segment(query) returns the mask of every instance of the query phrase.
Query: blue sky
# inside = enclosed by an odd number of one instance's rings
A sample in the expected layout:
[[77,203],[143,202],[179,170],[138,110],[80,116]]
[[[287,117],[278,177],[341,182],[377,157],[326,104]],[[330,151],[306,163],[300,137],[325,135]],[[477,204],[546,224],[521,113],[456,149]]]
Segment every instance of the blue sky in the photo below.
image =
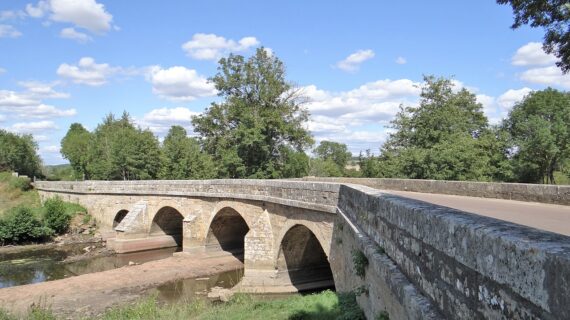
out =
[[92,130],[108,112],[119,114],[126,109],[141,127],[148,127],[162,138],[171,124],[180,124],[191,130],[190,117],[201,112],[215,99],[215,90],[206,79],[216,74],[216,60],[232,52],[248,56],[259,46],[265,47],[286,63],[288,79],[303,90],[312,118],[308,126],[317,140],[329,139],[346,143],[354,154],[369,149],[376,152],[388,134],[385,126],[393,117],[401,103],[416,104],[423,74],[454,77],[457,88],[466,87],[476,94],[491,122],[498,122],[514,104],[531,91],[551,86],[563,90],[570,89],[570,76],[562,74],[554,65],[556,60],[541,50],[543,30],[526,28],[511,30],[512,12],[510,7],[497,5],[494,1],[411,1],[404,2],[356,1],[347,2],[333,1],[197,1],[29,0],[0,2],[0,128],[16,132],[33,134],[39,142],[41,156],[46,164],[65,163],[59,153],[59,143],[71,123],[79,122]]

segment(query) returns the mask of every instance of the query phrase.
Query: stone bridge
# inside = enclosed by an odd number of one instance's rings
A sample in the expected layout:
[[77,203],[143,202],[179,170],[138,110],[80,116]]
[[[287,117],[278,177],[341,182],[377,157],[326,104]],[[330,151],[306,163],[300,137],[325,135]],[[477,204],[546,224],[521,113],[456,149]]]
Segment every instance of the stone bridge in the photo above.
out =
[[[205,251],[239,256],[243,261],[245,273],[238,287],[243,291],[272,292],[286,292],[335,286],[338,291],[355,291],[358,295],[357,300],[369,319],[387,311],[391,319],[570,319],[570,238],[565,236],[403,197],[360,185],[336,182],[268,180],[210,180],[206,181],[36,182],[35,186],[43,200],[55,196],[81,204],[87,208],[110,237],[109,242],[119,253],[172,246],[182,246],[183,254]],[[559,200],[546,202],[565,203],[570,189],[546,190],[542,194]],[[482,188],[502,184],[480,184]],[[536,191],[531,198],[536,202]]]

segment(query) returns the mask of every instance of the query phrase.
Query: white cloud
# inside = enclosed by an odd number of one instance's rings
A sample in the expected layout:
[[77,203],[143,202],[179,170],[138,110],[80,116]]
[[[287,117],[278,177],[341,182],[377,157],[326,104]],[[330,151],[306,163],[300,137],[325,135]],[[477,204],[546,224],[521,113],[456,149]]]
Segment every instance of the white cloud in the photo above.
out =
[[214,84],[210,82],[204,77],[198,74],[196,70],[190,69],[180,66],[176,66],[164,69],[158,66],[153,66],[150,70],[147,76],[148,80],[152,83],[153,89],[153,93],[158,95],[163,98],[175,101],[188,101],[203,97],[214,96],[216,92]]
[[69,94],[55,91],[53,87],[57,84],[53,83],[45,83],[33,81],[19,82],[19,85],[27,89],[26,91],[20,92],[5,90],[0,90],[0,111],[9,113],[10,116],[16,118],[37,118],[44,119],[51,118],[72,116],[76,114],[76,110],[72,109],[62,110],[50,105],[43,104],[41,99],[55,99],[68,98]]
[[407,60],[403,57],[400,56],[394,61],[398,64],[402,65],[407,63]]
[[504,93],[497,99],[497,103],[499,107],[503,110],[508,112],[517,103],[523,100],[531,91],[533,90],[527,87],[519,89],[512,89],[508,90]]
[[48,136],[44,135],[34,134],[33,136],[35,141],[38,142],[44,142],[50,140],[50,138]]
[[57,82],[47,83],[36,81],[23,81],[18,83],[19,85],[27,89],[26,95],[35,99],[59,99],[68,98],[71,96],[67,93],[59,92],[53,88],[59,84]]
[[13,26],[4,24],[0,24],[0,38],[16,38],[21,36],[23,34],[15,28]]
[[0,74],[6,73],[6,69],[2,68],[0,68]]
[[201,60],[216,60],[232,52],[240,52],[259,45],[259,41],[254,37],[245,37],[237,41],[212,34],[197,33],[193,35],[192,39],[182,45],[182,48],[190,57]]
[[49,14],[49,20],[57,22],[70,23],[77,27],[85,29],[91,32],[101,34],[110,30],[113,17],[110,13],[106,11],[104,5],[96,2],[95,0],[41,0],[35,6],[29,3],[26,7],[26,12],[33,18],[41,18]]
[[354,72],[358,70],[361,64],[367,60],[374,58],[375,54],[372,50],[368,49],[369,50],[359,50],[351,54],[346,58],[344,60],[340,61],[336,64],[336,67],[344,71],[350,72]]
[[525,71],[519,75],[520,79],[531,83],[547,85],[552,86],[559,86],[570,90],[570,74],[563,74],[561,70],[557,66],[552,66],[537,68],[533,68]]
[[93,40],[93,38],[86,34],[81,32],[76,31],[75,29],[70,27],[71,28],[66,28],[62,29],[60,33],[60,37],[73,40],[78,42],[79,43],[86,43]]
[[178,107],[176,108],[162,108],[154,109],[144,115],[142,119],[137,121],[138,125],[144,128],[148,128],[156,134],[161,135],[165,134],[169,130],[172,125],[179,125],[185,128],[189,134],[193,134],[192,117],[200,114],[199,112],[195,112],[183,107]]
[[93,58],[89,57],[84,57],[79,60],[78,65],[70,65],[65,63],[60,65],[57,70],[57,74],[62,77],[70,80],[78,84],[83,84],[93,86],[100,86],[106,83],[108,77],[122,70],[116,67],[112,67],[107,63],[97,64]]
[[26,15],[25,12],[24,12],[20,10],[3,10],[5,11],[0,11],[0,21],[11,20],[20,19],[25,18]]
[[2,122],[6,120],[6,116],[1,114],[0,115],[0,122]]
[[39,150],[40,153],[59,153],[60,151],[60,147],[56,145],[50,145],[42,147]]
[[33,122],[24,122],[16,123],[11,126],[11,131],[22,133],[34,133],[47,131],[54,130],[58,129],[58,128],[53,121],[43,120],[45,121]]
[[512,58],[512,64],[516,66],[548,65],[554,63],[558,60],[555,56],[545,53],[542,47],[542,44],[537,42],[531,42],[523,46],[518,49],[515,54]]
[[399,104],[404,103],[412,104],[416,102],[421,91],[420,84],[407,79],[392,80],[386,79],[364,84],[358,88],[348,91],[334,93],[321,90],[312,85],[303,88],[303,93],[309,100],[307,106],[310,112],[315,115],[336,116],[342,116],[346,119],[351,119],[358,122],[367,121],[383,121],[390,118],[397,113]]

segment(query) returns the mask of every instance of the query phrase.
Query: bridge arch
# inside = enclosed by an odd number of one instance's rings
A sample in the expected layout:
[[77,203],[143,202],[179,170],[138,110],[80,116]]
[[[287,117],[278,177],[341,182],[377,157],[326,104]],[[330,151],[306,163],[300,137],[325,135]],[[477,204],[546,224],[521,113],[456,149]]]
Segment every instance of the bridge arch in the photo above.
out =
[[183,221],[184,218],[180,211],[170,206],[164,206],[156,212],[153,218],[150,228],[149,233],[151,236],[168,235],[173,237],[179,247],[182,245]]
[[129,211],[125,209],[120,209],[115,215],[113,221],[113,226],[112,224],[113,229],[117,227],[122,221],[128,213]]
[[279,239],[279,247],[276,258],[275,265],[279,275],[288,279],[289,282],[300,291],[319,288],[334,287],[334,281],[333,276],[328,258],[326,242],[318,238],[318,233],[314,232],[307,224],[296,223],[286,228]]
[[220,249],[224,251],[232,252],[233,254],[240,255],[244,252],[245,238],[250,229],[249,225],[241,213],[231,206],[225,206],[216,211],[210,221],[209,226],[205,240],[205,245],[207,249]]

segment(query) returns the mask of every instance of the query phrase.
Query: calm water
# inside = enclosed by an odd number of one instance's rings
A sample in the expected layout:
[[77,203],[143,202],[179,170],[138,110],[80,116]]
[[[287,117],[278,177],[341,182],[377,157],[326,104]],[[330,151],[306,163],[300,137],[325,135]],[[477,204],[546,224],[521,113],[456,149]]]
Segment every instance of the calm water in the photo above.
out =
[[78,275],[108,270],[118,268],[129,264],[130,261],[140,263],[167,258],[171,256],[175,252],[180,250],[180,248],[172,248],[153,250],[124,254],[120,254],[104,257],[99,257],[72,262],[63,262],[66,258],[74,255],[83,253],[83,249],[90,244],[78,244],[55,248],[43,249],[19,253],[7,254],[0,254],[0,288],[36,283],[61,279]]

